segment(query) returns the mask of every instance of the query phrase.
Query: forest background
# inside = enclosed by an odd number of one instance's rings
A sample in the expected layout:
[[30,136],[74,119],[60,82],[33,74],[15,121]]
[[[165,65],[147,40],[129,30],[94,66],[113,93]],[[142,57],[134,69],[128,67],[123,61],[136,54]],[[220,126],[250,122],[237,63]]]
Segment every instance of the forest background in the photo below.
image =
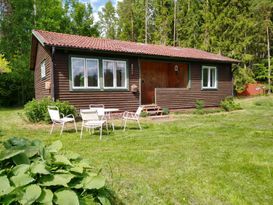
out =
[[273,0],[127,0],[119,1],[115,4],[108,0],[98,14],[99,18],[95,19],[93,9],[90,3],[77,0],[0,0],[0,106],[16,106],[23,105],[34,97],[33,72],[29,68],[31,40],[31,30],[36,29],[66,33],[115,39],[137,42],[196,48],[223,55],[240,60],[239,64],[233,66],[235,88],[237,92],[242,91],[246,83],[259,82],[265,83],[270,93],[272,87],[271,78],[272,80],[271,62],[273,21]]

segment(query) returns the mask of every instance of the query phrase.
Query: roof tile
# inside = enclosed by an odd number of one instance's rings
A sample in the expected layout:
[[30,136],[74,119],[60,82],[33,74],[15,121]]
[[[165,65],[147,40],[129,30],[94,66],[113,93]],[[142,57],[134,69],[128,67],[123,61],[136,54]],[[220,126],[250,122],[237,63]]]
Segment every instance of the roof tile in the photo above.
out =
[[184,48],[167,46],[159,45],[147,44],[124,41],[107,39],[67,34],[46,31],[40,30],[34,30],[32,34],[46,45],[53,46],[84,49],[89,49],[101,51],[109,51],[123,53],[137,54],[155,56],[161,56],[181,58],[185,59],[202,60],[235,63],[240,61],[220,55],[211,53],[204,51],[192,48]]

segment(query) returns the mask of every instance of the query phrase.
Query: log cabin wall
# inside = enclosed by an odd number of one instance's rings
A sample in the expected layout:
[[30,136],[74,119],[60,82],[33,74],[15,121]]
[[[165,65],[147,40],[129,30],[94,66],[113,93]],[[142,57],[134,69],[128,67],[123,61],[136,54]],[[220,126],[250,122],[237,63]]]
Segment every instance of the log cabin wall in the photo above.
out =
[[[81,52],[60,50],[56,50],[54,65],[55,89],[55,95],[56,99],[63,101],[67,101],[74,105],[77,109],[88,108],[90,104],[104,104],[106,108],[118,108],[121,112],[126,110],[135,111],[140,104],[139,97],[139,93],[132,93],[130,90],[131,85],[135,84],[139,87],[139,73],[138,58],[134,57],[122,56],[107,54],[101,54],[90,52]],[[69,60],[70,56],[75,56],[89,58],[107,58],[120,59],[127,60],[128,74],[129,81],[128,90],[124,91],[115,90],[109,91],[111,90],[70,90],[69,69]]]
[[228,96],[232,96],[233,92],[232,78],[231,65],[229,64],[216,64],[218,77],[218,89],[206,89],[202,90],[201,85],[201,81],[202,65],[206,65],[199,63],[190,63],[190,75],[191,85],[189,89],[183,88],[157,88],[155,92],[156,92],[156,103],[162,107],[166,107],[170,109],[174,109],[191,108],[195,107],[196,100],[204,100],[206,107],[218,106],[221,100]]
[[[44,97],[50,97],[51,95],[50,89],[46,89],[45,86],[45,85],[47,81],[51,81],[51,72],[52,62],[51,57],[48,50],[39,43],[38,42],[37,49],[37,53],[35,65],[34,74],[35,93],[35,97],[36,99],[40,99]],[[41,63],[45,60],[46,73],[46,77],[42,79],[41,76]]]

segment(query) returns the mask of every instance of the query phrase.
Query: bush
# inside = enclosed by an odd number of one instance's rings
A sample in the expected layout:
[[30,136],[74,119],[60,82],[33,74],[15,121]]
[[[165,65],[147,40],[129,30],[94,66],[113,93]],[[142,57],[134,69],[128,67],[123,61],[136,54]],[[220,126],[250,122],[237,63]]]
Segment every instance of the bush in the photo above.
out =
[[196,100],[196,101],[195,105],[196,109],[194,112],[194,114],[204,114],[205,113],[204,110],[204,100]]
[[65,115],[71,114],[75,115],[76,114],[76,110],[74,106],[69,104],[68,102],[62,102],[58,100],[55,102],[54,102],[49,98],[44,98],[40,100],[36,100],[34,99],[26,104],[24,107],[24,112],[27,118],[30,122],[39,122],[41,121],[50,122],[50,118],[48,113],[47,106],[51,105],[52,106],[56,106],[60,109],[58,110]]
[[168,115],[170,113],[169,108],[165,107],[162,109],[162,114],[164,115]]
[[0,178],[0,204],[75,204],[110,204],[111,197],[110,193],[105,186],[105,178],[98,173],[93,173],[90,166],[87,161],[81,158],[78,154],[72,153],[65,155],[59,154],[63,144],[58,140],[49,146],[44,146],[42,142],[38,140],[31,141],[23,138],[18,138],[14,137],[4,142],[5,150],[0,153],[0,165],[1,169]]
[[235,103],[234,99],[232,98],[234,97],[226,97],[225,99],[220,102],[220,107],[226,111],[230,111],[237,110],[241,109],[241,107],[239,103]]
[[140,115],[140,117],[146,117],[150,115],[146,112],[141,112]]

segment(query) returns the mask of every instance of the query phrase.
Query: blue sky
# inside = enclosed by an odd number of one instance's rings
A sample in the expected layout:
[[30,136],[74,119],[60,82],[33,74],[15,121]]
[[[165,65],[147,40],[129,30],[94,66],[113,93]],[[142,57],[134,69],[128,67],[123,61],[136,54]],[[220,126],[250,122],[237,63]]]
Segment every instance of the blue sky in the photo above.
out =
[[[80,0],[81,2],[86,3],[91,3],[93,10],[93,12],[95,20],[98,20],[98,11],[102,11],[101,10],[105,4],[108,0]],[[111,0],[114,6],[116,6],[118,1],[122,1],[120,0]]]

